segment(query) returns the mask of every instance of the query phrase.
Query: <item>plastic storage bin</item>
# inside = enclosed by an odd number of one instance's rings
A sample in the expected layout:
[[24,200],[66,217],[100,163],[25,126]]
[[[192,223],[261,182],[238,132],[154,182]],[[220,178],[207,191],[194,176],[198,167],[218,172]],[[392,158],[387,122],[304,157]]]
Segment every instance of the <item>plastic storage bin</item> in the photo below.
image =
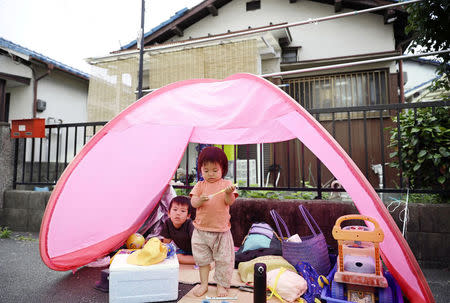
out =
[[113,261],[110,266],[109,287],[109,303],[126,302],[155,302],[176,300],[178,296],[178,288],[179,266],[178,260],[176,256],[166,259],[160,263],[148,266],[141,266],[128,264],[126,260],[129,255],[127,254],[120,255],[115,256]]

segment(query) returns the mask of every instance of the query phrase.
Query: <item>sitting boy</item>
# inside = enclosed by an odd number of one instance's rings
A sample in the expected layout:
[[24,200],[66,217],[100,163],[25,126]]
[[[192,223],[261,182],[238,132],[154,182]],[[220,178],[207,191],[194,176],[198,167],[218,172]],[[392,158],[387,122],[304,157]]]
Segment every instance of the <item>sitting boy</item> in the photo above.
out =
[[190,202],[190,198],[183,196],[176,196],[170,202],[168,214],[169,218],[165,222],[160,233],[163,238],[163,243],[169,243],[173,241],[177,247],[177,256],[180,264],[196,264],[192,255],[191,239],[194,228],[192,221],[190,218],[192,209]]

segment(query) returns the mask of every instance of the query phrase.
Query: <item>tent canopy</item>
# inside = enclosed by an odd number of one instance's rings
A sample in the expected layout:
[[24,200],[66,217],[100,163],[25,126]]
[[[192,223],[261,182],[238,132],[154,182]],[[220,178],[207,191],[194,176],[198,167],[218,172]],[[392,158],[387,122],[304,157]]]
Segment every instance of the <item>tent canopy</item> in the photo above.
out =
[[158,202],[175,171],[189,142],[216,144],[249,144],[277,142],[298,138],[321,160],[339,181],[350,196],[361,214],[373,217],[378,221],[385,234],[385,239],[381,246],[383,260],[412,302],[424,302],[433,300],[429,287],[409,247],[379,197],[354,163],[340,146],[316,120],[294,100],[273,84],[259,77],[249,74],[236,74],[221,81],[210,79],[200,79],[177,82],[157,90],[134,103],[107,124],[88,142],[63,173],[51,195],[42,223],[40,237],[40,250],[42,259],[47,266],[56,270],[67,270],[82,266],[121,246],[130,234],[138,230]]

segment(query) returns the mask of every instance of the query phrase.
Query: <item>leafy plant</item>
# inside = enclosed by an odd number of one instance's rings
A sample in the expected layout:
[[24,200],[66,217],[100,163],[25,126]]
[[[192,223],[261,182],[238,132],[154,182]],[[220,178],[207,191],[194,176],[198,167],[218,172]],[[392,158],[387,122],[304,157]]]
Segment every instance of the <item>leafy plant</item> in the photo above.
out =
[[[390,147],[396,150],[389,155],[393,160],[389,165],[392,167],[402,170],[403,174],[409,181],[410,186],[413,188],[450,189],[450,108],[446,107],[441,107],[434,110],[431,108],[419,108],[415,114],[412,110],[403,111],[399,116],[400,131],[395,127],[390,129]],[[397,117],[394,117],[392,121],[397,122]]]
[[441,198],[438,194],[410,194],[409,201],[413,203],[426,203],[433,204],[445,202]]
[[4,239],[5,238],[10,238],[12,231],[7,227],[1,228],[0,226],[0,238]]
[[182,188],[175,188],[175,193],[176,191],[177,196],[189,196],[190,189]]
[[[450,0],[442,0],[438,1],[428,0],[418,2],[407,6],[408,18],[408,24],[405,29],[406,33],[412,36],[412,42],[410,46],[413,53],[415,48],[420,48],[422,52],[429,52],[442,50],[446,50],[450,48],[449,30],[450,26]],[[434,82],[434,89],[443,88],[450,91],[450,69],[449,65],[450,53],[442,53],[437,55],[441,63],[438,69],[438,74],[444,77]]]

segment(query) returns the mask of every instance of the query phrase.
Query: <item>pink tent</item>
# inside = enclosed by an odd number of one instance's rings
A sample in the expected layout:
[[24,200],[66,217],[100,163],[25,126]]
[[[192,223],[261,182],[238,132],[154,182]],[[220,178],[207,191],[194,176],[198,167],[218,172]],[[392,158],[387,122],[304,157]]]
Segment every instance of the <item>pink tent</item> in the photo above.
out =
[[434,302],[433,296],[413,254],[389,213],[374,190],[348,155],[318,122],[294,100],[270,82],[251,74],[237,74],[223,80],[200,79],[177,82],[157,90],[134,103],[112,120],[90,140],[66,169],[53,191],[43,218],[40,235],[40,253],[45,264],[55,270],[69,270],[82,266],[121,246],[129,235],[138,230],[157,203],[174,173],[189,142],[216,144],[248,144],[278,142],[297,138],[307,146],[327,167],[339,181],[353,200],[360,213],[375,218],[385,233],[385,240],[381,243],[382,258],[411,302]]

